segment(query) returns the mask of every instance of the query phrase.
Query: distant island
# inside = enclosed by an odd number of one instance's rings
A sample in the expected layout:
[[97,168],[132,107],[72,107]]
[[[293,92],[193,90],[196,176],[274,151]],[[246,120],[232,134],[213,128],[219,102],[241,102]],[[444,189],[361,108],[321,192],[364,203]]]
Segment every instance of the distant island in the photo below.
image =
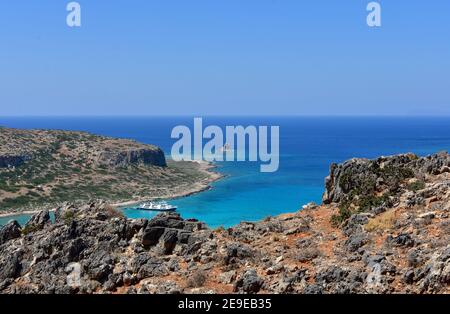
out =
[[187,162],[174,162],[166,159],[163,151],[159,147],[139,143],[133,140],[113,138],[82,132],[55,130],[26,130],[0,127],[0,215],[26,211],[34,211],[44,209],[52,209],[65,202],[84,203],[90,200],[101,199],[113,204],[120,205],[132,204],[144,200],[184,196],[207,189],[211,182],[220,178],[220,174],[210,170],[213,166],[207,163]]
[[23,227],[13,220],[0,230],[0,293],[12,294],[41,293],[83,294],[104,293],[128,294],[179,293],[296,293],[311,294],[334,293],[344,294],[383,293],[450,293],[450,154],[440,153],[426,157],[407,154],[374,159],[353,159],[340,164],[333,164],[326,179],[322,205],[308,204],[297,212],[264,219],[259,222],[243,222],[231,228],[210,229],[203,223],[195,219],[184,219],[176,213],[161,214],[152,219],[128,219],[105,202],[90,202],[83,205],[66,204],[55,211],[55,222],[51,221],[48,210],[39,212]]

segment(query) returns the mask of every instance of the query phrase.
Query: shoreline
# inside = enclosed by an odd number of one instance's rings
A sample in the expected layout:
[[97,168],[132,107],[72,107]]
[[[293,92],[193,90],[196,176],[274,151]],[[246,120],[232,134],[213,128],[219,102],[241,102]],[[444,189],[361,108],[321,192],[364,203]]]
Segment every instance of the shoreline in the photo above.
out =
[[225,177],[225,175],[213,170],[218,167],[214,163],[203,161],[191,161],[200,164],[199,170],[204,173],[208,175],[208,179],[198,183],[191,189],[186,190],[181,192],[172,193],[165,196],[153,197],[145,198],[110,204],[112,206],[118,208],[124,208],[128,206],[132,206],[147,201],[159,200],[162,199],[167,200],[171,200],[186,197],[200,193],[211,189],[210,184],[219,180]]
[[[155,200],[160,199],[171,200],[179,198],[186,197],[200,193],[211,189],[210,184],[219,180],[225,177],[225,175],[213,170],[218,167],[214,163],[205,161],[192,161],[200,164],[199,171],[207,174],[208,178],[194,185],[193,188],[183,191],[179,192],[171,193],[165,196],[145,198],[134,200],[130,200],[122,202],[116,203],[111,203],[110,205],[116,208],[126,208],[124,207],[136,205],[142,202]],[[40,209],[20,211],[6,211],[0,213],[0,218],[5,218],[24,215],[32,215],[37,213],[48,208],[44,207]],[[53,208],[48,211],[53,212],[57,209]]]
[[[83,282],[87,282],[86,290],[73,290],[81,294],[122,294],[142,292],[165,294],[176,292],[183,295],[233,293],[242,295],[283,294],[360,294],[449,294],[447,263],[450,239],[449,226],[450,196],[448,183],[450,179],[450,155],[444,153],[417,159],[415,155],[405,154],[374,159],[352,159],[332,167],[325,183],[325,192],[322,204],[307,204],[301,210],[283,213],[252,221],[245,220],[226,228],[211,228],[205,222],[164,214],[156,227],[148,224],[148,220],[122,219],[118,222],[114,212],[99,218],[97,214],[105,211],[103,205],[77,209],[71,223],[84,227],[74,234],[84,246],[77,262],[81,265],[98,265],[99,256],[114,256],[102,260],[101,265],[106,265],[108,278],[117,271],[118,276],[141,277],[126,284],[121,280],[99,282],[98,272],[84,272]],[[0,246],[2,256],[16,256],[18,246],[23,253],[17,255],[17,263],[26,267],[0,290],[3,294],[34,293],[65,292],[66,284],[68,256],[72,256],[74,237],[67,237],[67,221],[49,225],[47,219],[34,228],[26,229],[21,228]],[[214,270],[207,273],[208,285],[189,285],[186,278],[194,278],[200,269]],[[36,262],[36,248],[45,248],[50,243],[58,243],[58,254],[46,255]],[[380,205],[376,201],[364,208],[361,199],[379,200],[387,193],[399,201]],[[158,266],[169,271],[153,272],[148,269],[148,259],[141,259],[143,252],[157,261]],[[379,183],[372,188],[359,189],[370,178]],[[184,261],[194,261],[196,267],[174,267]],[[341,178],[346,178],[349,188],[345,193],[340,186]],[[242,284],[244,278],[254,278],[250,289]],[[177,235],[183,233],[184,237],[176,237],[168,246],[168,233]],[[405,280],[408,274],[424,274],[412,280]],[[380,180],[387,175],[402,178],[399,180]],[[105,245],[97,245],[106,239],[116,239]],[[374,285],[371,276],[377,276],[378,284]],[[198,259],[199,255],[219,258]],[[416,182],[422,182],[418,187],[410,188]],[[343,213],[342,208],[350,211],[350,216]],[[395,163],[398,172],[389,168]],[[412,204],[421,194],[424,198]],[[139,260],[135,263],[130,264],[129,260]],[[236,249],[242,253],[236,257]]]

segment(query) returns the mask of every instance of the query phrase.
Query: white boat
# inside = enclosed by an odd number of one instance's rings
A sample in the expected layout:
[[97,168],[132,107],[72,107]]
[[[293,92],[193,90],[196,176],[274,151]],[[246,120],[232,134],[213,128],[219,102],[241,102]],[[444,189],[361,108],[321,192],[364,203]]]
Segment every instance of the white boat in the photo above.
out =
[[227,143],[222,147],[220,148],[220,152],[232,152],[234,151],[231,146]]
[[167,212],[175,211],[177,210],[177,206],[175,206],[171,205],[166,202],[162,201],[163,202],[147,202],[140,204],[137,208],[137,209],[142,210],[156,211]]

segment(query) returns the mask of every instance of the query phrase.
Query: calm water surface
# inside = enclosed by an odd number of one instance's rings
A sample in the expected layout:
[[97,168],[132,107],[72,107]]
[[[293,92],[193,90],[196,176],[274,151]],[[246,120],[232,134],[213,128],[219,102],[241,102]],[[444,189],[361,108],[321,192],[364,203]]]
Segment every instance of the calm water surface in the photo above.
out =
[[[213,184],[213,189],[188,197],[170,201],[179,207],[179,211],[184,218],[196,218],[207,223],[212,227],[233,225],[243,221],[255,221],[268,216],[297,210],[310,201],[320,202],[324,179],[332,162],[340,162],[353,157],[361,157],[374,158],[380,156],[408,152],[425,155],[450,148],[450,118],[337,118],[263,117],[211,117],[203,119],[204,125],[280,125],[280,167],[277,173],[259,173],[259,164],[244,162],[228,162],[218,163],[218,170],[228,177]],[[170,136],[173,127],[182,124],[192,127],[193,121],[192,117],[128,118],[0,118],[0,125],[21,128],[43,128],[87,131],[102,135],[135,139],[142,142],[158,145],[168,154],[174,141]],[[132,209],[124,209],[124,213],[131,218],[151,218],[154,213]],[[13,217],[23,224],[29,217],[24,215]],[[0,218],[0,225],[5,223],[12,218]]]

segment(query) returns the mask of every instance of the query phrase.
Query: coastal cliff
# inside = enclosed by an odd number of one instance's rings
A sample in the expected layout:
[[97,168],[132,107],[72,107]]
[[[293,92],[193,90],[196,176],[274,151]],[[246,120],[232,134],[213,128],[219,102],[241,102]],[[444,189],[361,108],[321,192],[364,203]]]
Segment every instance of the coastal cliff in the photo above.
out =
[[412,154],[384,157],[374,160],[354,159],[339,165],[332,165],[326,182],[323,205],[309,204],[297,212],[268,218],[259,222],[245,222],[228,229],[220,228],[213,230],[195,219],[184,220],[177,213],[161,214],[151,220],[140,219],[136,220],[126,219],[116,210],[105,203],[93,202],[82,206],[66,204],[58,208],[53,224],[47,211],[37,213],[23,228],[13,221],[0,230],[0,293],[282,293],[450,293],[450,157],[446,152],[421,158]]
[[105,166],[122,167],[126,167],[130,165],[142,164],[147,165],[152,165],[161,167],[165,167],[167,166],[165,157],[163,151],[160,149],[155,147],[151,147],[151,149],[147,148],[136,149],[122,150],[112,152],[110,151],[104,151],[100,153],[97,162],[100,166],[105,165]]
[[26,155],[12,155],[9,153],[1,155],[0,156],[0,168],[18,167],[19,166],[25,163],[25,161],[29,160],[32,158],[30,156]]

